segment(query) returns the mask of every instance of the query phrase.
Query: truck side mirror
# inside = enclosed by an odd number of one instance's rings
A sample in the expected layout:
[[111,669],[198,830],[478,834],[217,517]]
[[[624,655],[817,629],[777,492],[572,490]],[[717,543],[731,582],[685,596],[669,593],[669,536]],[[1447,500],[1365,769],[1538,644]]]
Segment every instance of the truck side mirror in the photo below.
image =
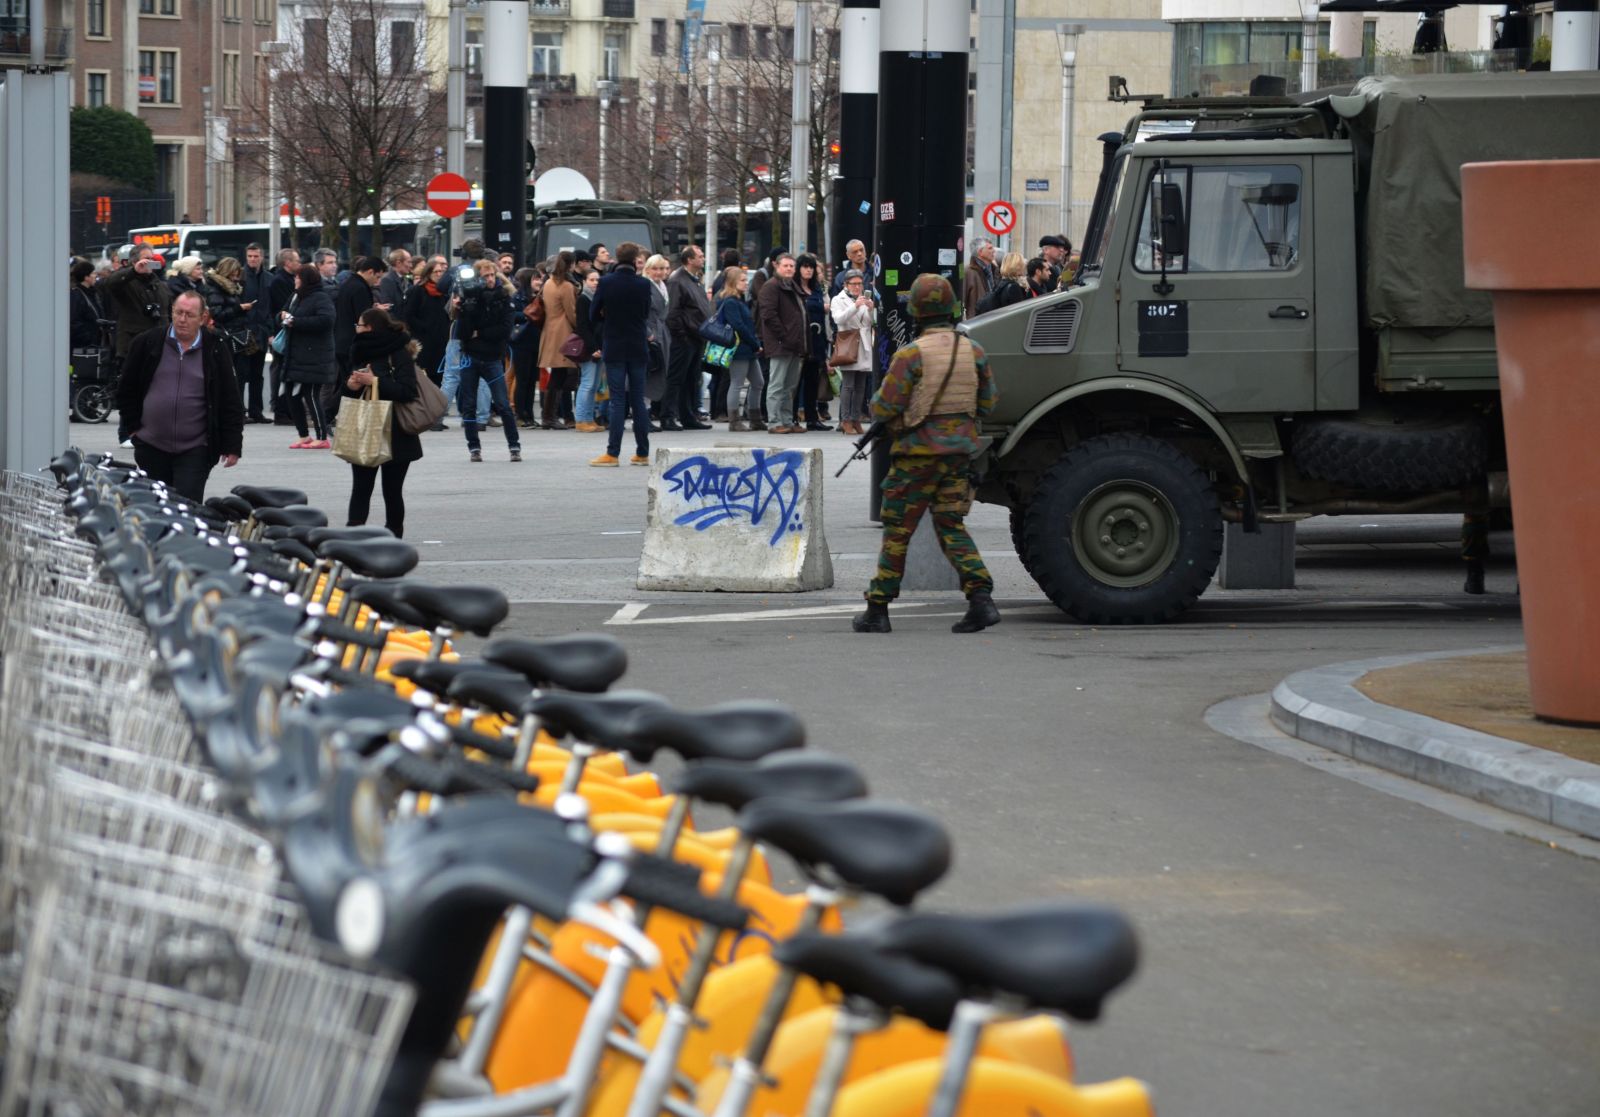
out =
[[1163,258],[1168,260],[1186,255],[1188,234],[1183,188],[1178,184],[1155,178],[1150,186],[1151,241],[1160,248]]

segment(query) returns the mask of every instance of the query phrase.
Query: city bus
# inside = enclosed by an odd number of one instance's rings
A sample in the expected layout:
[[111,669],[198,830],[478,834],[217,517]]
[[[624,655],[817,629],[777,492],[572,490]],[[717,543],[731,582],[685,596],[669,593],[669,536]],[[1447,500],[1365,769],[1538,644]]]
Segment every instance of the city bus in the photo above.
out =
[[[264,223],[217,225],[179,224],[130,229],[129,241],[134,244],[148,244],[168,263],[185,256],[199,256],[207,268],[229,255],[243,262],[249,243],[267,244],[269,227]],[[399,247],[420,255],[440,251],[443,242],[438,217],[428,210],[399,210],[380,213],[382,241],[377,250],[382,254]],[[294,237],[303,256],[322,245],[322,225],[319,221],[296,218]],[[372,224],[369,217],[356,227],[354,255],[371,255]],[[280,247],[290,247],[290,229],[288,217],[280,218]],[[348,253],[346,225],[337,240]]]

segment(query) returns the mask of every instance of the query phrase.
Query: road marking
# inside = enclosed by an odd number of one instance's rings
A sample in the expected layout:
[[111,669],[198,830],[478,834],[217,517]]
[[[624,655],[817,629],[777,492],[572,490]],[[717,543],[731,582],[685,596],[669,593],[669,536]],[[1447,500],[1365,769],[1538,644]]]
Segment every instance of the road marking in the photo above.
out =
[[[636,625],[726,623],[745,623],[769,620],[783,621],[824,620],[857,613],[863,608],[861,603],[838,604],[807,607],[642,618],[643,612],[650,607],[649,603],[631,603],[622,606],[605,624],[610,625]],[[902,603],[895,607],[895,616],[904,616],[910,619],[957,617],[965,615],[965,609],[949,611],[922,611],[928,608],[938,608],[932,603]],[[1004,615],[1011,616],[1027,613],[1059,613],[1054,606],[1009,608]]]
[[649,606],[644,603],[629,603],[623,605],[605,624],[626,624],[633,623],[635,619]]

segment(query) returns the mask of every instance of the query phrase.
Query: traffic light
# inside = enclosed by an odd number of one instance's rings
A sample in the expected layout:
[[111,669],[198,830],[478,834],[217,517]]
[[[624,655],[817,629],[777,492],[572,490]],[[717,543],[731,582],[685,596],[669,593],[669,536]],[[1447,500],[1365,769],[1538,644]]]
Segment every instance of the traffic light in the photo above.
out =
[[829,155],[836,159],[839,157],[841,150],[841,146],[838,141],[834,141],[829,144]]

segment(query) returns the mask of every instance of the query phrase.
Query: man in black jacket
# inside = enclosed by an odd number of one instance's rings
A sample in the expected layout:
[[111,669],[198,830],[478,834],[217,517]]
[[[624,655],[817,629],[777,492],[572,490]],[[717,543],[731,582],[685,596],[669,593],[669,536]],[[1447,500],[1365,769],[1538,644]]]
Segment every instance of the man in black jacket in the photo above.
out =
[[697,414],[701,391],[700,377],[705,343],[698,329],[715,312],[701,282],[705,264],[704,251],[691,244],[680,255],[680,266],[667,278],[668,306],[666,321],[671,338],[669,366],[662,406],[661,430],[710,430],[709,424],[698,422]]
[[133,342],[146,332],[166,327],[172,295],[166,283],[161,280],[159,265],[152,259],[153,251],[148,245],[135,245],[130,255],[131,265],[114,272],[99,284],[103,299],[110,300],[107,309],[114,311],[116,321],[116,352],[119,357],[126,357]]
[[243,409],[228,344],[205,324],[209,321],[203,297],[194,290],[176,295],[171,310],[172,325],[166,329],[145,331],[129,346],[119,386],[118,403],[122,422],[134,443],[135,462],[142,470],[193,502],[203,502],[207,477],[219,459],[226,469],[236,465],[242,453]]
[[511,462],[521,462],[520,438],[506,386],[506,361],[512,314],[507,281],[500,275],[497,262],[483,257],[472,263],[481,285],[458,283],[452,297],[457,323],[457,336],[469,361],[461,376],[456,398],[471,462],[482,462],[479,432],[482,424],[477,415],[478,389],[480,380],[489,385],[492,412],[502,420]]
[[240,353],[234,362],[242,398],[247,404],[245,422],[250,423],[269,423],[264,413],[263,388],[267,343],[273,331],[270,311],[272,274],[265,268],[263,247],[256,242],[246,246],[245,266],[240,278],[242,286],[240,308],[246,312],[245,324],[254,343],[254,352]]
[[357,257],[352,263],[352,276],[334,292],[335,313],[334,350],[337,372],[336,382],[323,391],[323,410],[330,423],[336,419],[340,402],[343,397],[343,386],[350,374],[350,353],[356,334],[356,325],[361,315],[375,304],[375,291],[385,271],[382,261],[369,257]]
[[[283,248],[277,254],[275,266],[269,270],[268,298],[269,340],[279,329],[280,315],[293,297],[295,290],[295,274],[301,265],[300,253],[294,248]],[[289,407],[278,407],[283,360],[275,355],[270,365],[269,400],[274,413],[273,419],[274,425],[293,425]]]

